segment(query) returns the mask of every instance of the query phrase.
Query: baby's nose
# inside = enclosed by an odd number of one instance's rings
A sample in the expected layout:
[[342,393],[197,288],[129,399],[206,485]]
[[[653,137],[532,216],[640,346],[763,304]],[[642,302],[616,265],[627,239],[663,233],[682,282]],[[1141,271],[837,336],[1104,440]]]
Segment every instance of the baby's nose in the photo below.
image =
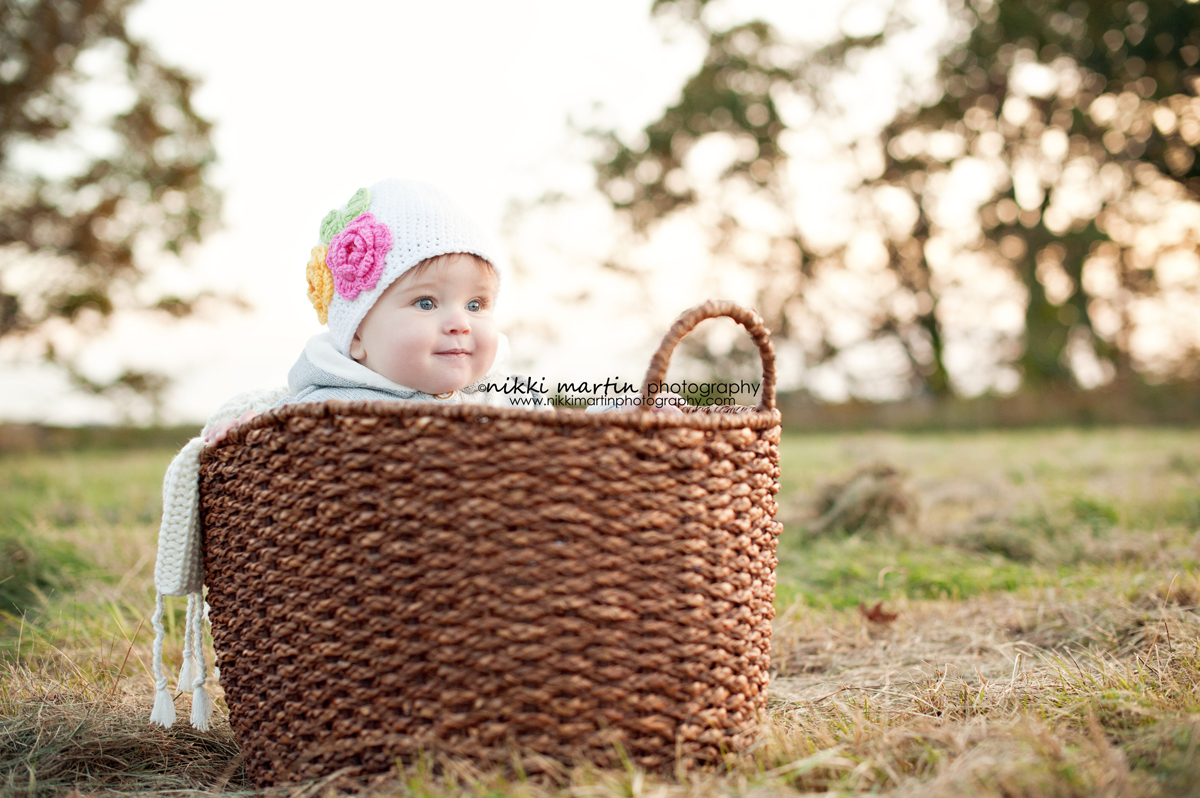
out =
[[444,331],[448,334],[465,334],[470,332],[470,316],[464,311],[452,311],[448,315],[444,323]]

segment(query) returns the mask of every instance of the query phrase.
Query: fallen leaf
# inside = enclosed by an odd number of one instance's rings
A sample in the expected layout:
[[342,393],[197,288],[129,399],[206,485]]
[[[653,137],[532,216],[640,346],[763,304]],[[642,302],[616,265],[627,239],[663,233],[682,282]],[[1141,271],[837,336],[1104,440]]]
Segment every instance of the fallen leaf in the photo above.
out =
[[869,610],[862,601],[859,605],[859,612],[868,622],[884,624],[890,623],[897,619],[899,613],[894,613],[888,612],[882,608],[882,600],[878,600]]

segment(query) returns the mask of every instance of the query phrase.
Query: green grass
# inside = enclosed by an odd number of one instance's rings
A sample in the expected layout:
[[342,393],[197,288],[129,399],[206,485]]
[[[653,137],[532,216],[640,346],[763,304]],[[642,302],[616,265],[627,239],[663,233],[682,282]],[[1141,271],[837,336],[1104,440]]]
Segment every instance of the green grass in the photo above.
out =
[[912,547],[857,538],[805,540],[799,535],[790,535],[782,540],[777,591],[777,605],[784,608],[799,600],[809,605],[842,608],[857,606],[860,601],[895,600],[902,596],[911,599],[947,599],[956,600],[993,591],[1007,591],[1056,583],[1058,576],[1056,571],[1013,561],[999,554],[985,554],[969,551]]
[[[945,434],[787,435],[782,444],[781,538],[770,711],[761,747],[720,769],[693,773],[679,780],[623,771],[580,770],[539,781],[452,764],[435,772],[412,764],[375,786],[377,794],[628,798],[802,793],[1007,796],[1200,795],[1200,431],[1172,429],[1060,430]],[[144,723],[151,701],[149,612],[162,476],[173,449],[132,449],[0,455],[0,728],[0,794],[67,795],[74,789],[150,794],[247,789],[227,721],[201,736],[182,723],[167,732]],[[918,508],[914,515],[880,530],[813,532],[820,489],[872,463],[887,463],[902,471],[904,496]],[[167,667],[178,667],[183,601],[169,601]],[[866,622],[856,607],[881,600],[900,617],[889,625]],[[306,789],[305,795],[336,794],[352,786],[335,781]]]
[[90,537],[108,528],[144,527],[155,523],[161,511],[161,479],[174,451],[168,450],[86,451],[72,453],[0,455],[0,531],[45,532],[51,530],[62,530]]
[[[0,537],[0,612],[9,616],[22,616],[31,611],[37,611],[49,604],[48,599],[58,594],[63,594],[77,587],[82,577],[95,570],[73,545],[63,542],[43,542],[28,535],[7,533]],[[95,574],[97,578],[104,578],[104,574]]]
[[[39,645],[66,650],[81,649],[90,655],[115,649],[146,616],[153,599],[153,572],[158,520],[161,513],[161,480],[174,449],[132,449],[0,455],[0,580],[0,645],[0,652],[14,652],[19,641],[26,652]],[[166,620],[173,625],[180,611],[175,607]]]
[[[1168,563],[1185,574],[1200,568],[1200,552],[1192,545],[1200,518],[1200,482],[1190,465],[1200,442],[1197,434],[1175,430],[1035,431],[972,434],[789,436],[783,444],[781,511],[786,530],[781,539],[778,594],[780,608],[799,600],[813,606],[850,607],[861,601],[909,599],[961,599],[990,593],[1071,584],[1081,588],[1102,585],[1117,571],[1143,571]],[[811,498],[824,481],[872,461],[887,461],[906,472],[908,489],[920,508],[918,520],[910,527],[882,535],[812,535],[805,529]]]

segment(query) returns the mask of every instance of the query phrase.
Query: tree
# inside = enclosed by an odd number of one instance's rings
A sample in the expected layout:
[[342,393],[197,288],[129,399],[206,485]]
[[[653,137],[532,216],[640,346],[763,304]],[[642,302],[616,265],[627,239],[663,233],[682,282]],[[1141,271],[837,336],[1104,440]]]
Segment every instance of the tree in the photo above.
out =
[[[214,227],[219,215],[220,195],[207,181],[215,158],[209,124],[191,105],[196,80],[162,61],[150,47],[130,36],[125,19],[135,0],[0,0],[0,240],[0,337],[45,335],[54,325],[75,325],[88,318],[103,320],[122,309],[154,309],[177,317],[190,314],[195,298],[165,297],[139,299],[134,290],[147,275],[154,258],[164,251],[175,255]],[[160,392],[164,384],[160,376],[127,371],[111,383],[97,383],[84,377],[75,364],[47,345],[47,357],[58,360],[83,388],[102,393],[122,388],[136,392]],[[88,84],[105,80],[108,94],[127,95],[127,103],[114,113],[97,118]]]
[[[1026,387],[1073,383],[1079,376],[1071,365],[1081,352],[1110,375],[1132,377],[1138,369],[1185,377],[1196,359],[1185,341],[1160,363],[1136,362],[1131,337],[1138,324],[1130,309],[1163,288],[1153,269],[1159,255],[1134,240],[1166,208],[1200,199],[1200,168],[1194,153],[1200,142],[1200,102],[1194,97],[1200,77],[1200,6],[1181,0],[1123,3],[1046,0],[949,2],[949,29],[934,76],[911,75],[896,116],[875,135],[845,143],[841,156],[860,167],[852,188],[857,227],[873,232],[886,254],[886,288],[864,314],[865,341],[889,341],[905,358],[912,390],[945,395],[954,385],[946,357],[947,338],[956,334],[944,306],[948,282],[930,256],[948,248],[1011,273],[1025,292],[1023,331],[997,362],[1016,367]],[[782,210],[790,226],[773,231],[759,272],[760,302],[777,334],[789,337],[803,322],[820,326],[819,344],[807,347],[810,363],[827,362],[845,347],[830,335],[830,319],[804,297],[823,269],[845,269],[848,244],[822,247],[791,211],[797,190],[786,180],[788,122],[780,110],[789,95],[807,98],[818,123],[828,126],[841,112],[831,78],[854,71],[864,52],[881,48],[913,26],[911,14],[899,0],[876,36],[845,36],[816,50],[788,41],[763,19],[716,31],[705,22],[706,0],[656,0],[656,13],[674,12],[696,26],[709,41],[704,64],[682,89],[680,101],[645,128],[643,142],[627,143],[614,134],[602,134],[608,149],[595,164],[599,189],[643,232],[670,214],[705,203],[722,208],[713,249],[727,256],[746,227],[726,197],[754,194]],[[744,152],[722,173],[718,191],[698,192],[682,164],[690,147],[716,130],[744,143]],[[970,222],[950,224],[939,210],[949,176],[970,167],[987,177]],[[1165,245],[1187,257],[1200,230],[1193,224],[1185,236]]]
[[[1174,182],[1176,200],[1200,198],[1200,175],[1194,153],[1200,140],[1194,82],[1200,75],[1200,7],[1182,0],[1118,3],[1074,1],[978,4],[960,11],[972,26],[970,38],[944,58],[940,78],[946,90],[939,102],[898,118],[883,134],[891,142],[911,131],[948,131],[962,139],[963,157],[975,157],[1000,143],[993,157],[1009,174],[980,212],[987,243],[1014,267],[1027,291],[1024,345],[1019,361],[1024,381],[1032,386],[1072,381],[1067,351],[1074,335],[1080,335],[1118,376],[1133,377],[1130,341],[1131,321],[1126,318],[1097,336],[1096,312],[1127,313],[1130,298],[1159,290],[1142,254],[1114,228],[1139,224],[1128,204],[1131,189],[1151,189],[1164,178]],[[889,146],[884,181],[909,186],[913,175],[940,168],[927,149]],[[1085,273],[1091,258],[1109,261],[1118,291],[1094,291]],[[1072,208],[1069,182],[1086,178],[1101,200],[1096,207]],[[1032,76],[1041,86],[1017,85],[1019,69]],[[1109,191],[1102,188],[1106,168],[1114,183]]]

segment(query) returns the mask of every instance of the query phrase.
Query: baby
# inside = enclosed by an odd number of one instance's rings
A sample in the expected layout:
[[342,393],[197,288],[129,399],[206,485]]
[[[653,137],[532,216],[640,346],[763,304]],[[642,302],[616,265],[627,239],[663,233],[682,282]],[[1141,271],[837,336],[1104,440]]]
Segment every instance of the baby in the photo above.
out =
[[[503,393],[495,389],[504,381],[491,373],[505,359],[507,343],[495,326],[494,309],[501,276],[482,233],[445,195],[428,185],[411,181],[387,180],[356,192],[346,205],[329,213],[320,225],[321,243],[313,248],[307,271],[309,299],[329,331],[311,339],[289,374],[289,394],[274,405],[329,400],[411,400],[450,403],[508,404]],[[224,438],[230,429],[257,414],[251,409],[237,419],[222,421],[206,430],[205,439],[212,444]]]

